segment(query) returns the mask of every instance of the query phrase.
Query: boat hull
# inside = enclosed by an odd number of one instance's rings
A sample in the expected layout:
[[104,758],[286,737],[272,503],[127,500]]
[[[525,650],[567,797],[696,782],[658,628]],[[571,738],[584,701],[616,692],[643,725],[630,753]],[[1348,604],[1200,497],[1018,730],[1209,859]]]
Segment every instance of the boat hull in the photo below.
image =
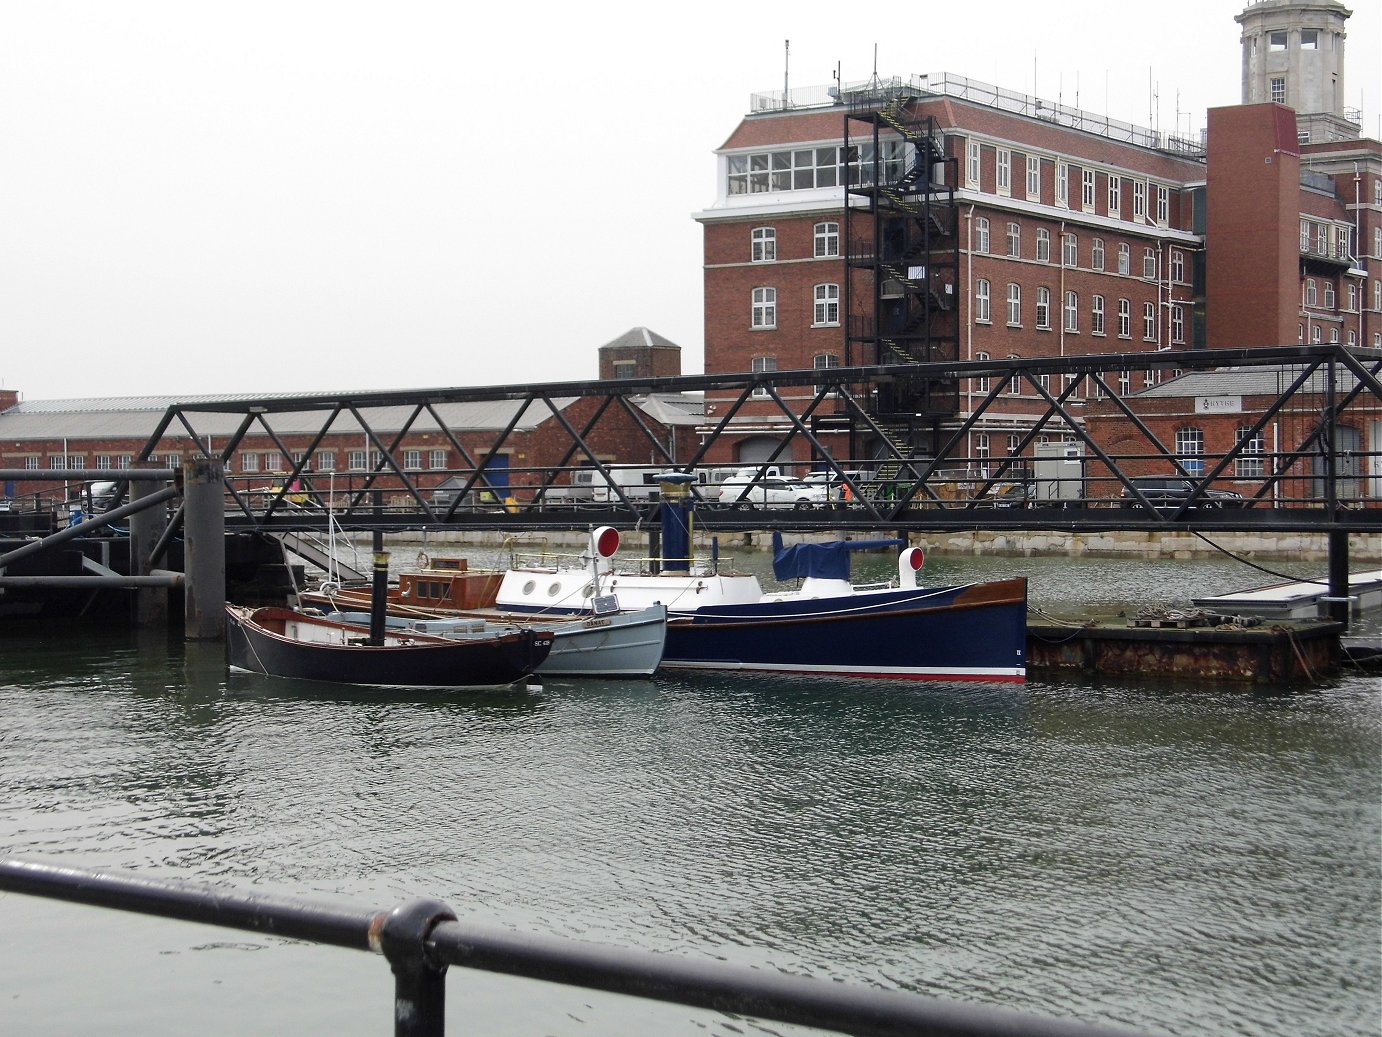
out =
[[383,645],[363,645],[361,628],[321,618],[306,616],[286,608],[247,609],[227,605],[227,655],[231,668],[278,677],[380,687],[445,688],[506,687],[535,672],[550,652],[554,636],[546,631],[519,630],[469,639],[444,638],[412,633],[390,632]]
[[663,665],[674,668],[725,669],[896,679],[948,681],[1020,682],[1025,681],[1026,637],[1026,580],[1016,579],[968,586],[865,592],[836,597],[765,601],[749,605],[706,606],[691,612],[670,614]]

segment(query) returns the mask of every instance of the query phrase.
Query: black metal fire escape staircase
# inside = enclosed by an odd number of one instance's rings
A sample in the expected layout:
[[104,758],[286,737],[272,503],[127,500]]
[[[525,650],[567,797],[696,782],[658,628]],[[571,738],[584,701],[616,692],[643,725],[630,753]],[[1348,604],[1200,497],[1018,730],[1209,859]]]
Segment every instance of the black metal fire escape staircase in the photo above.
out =
[[[919,113],[916,94],[903,89],[889,92],[865,91],[849,99],[844,136],[848,166],[844,223],[848,251],[846,299],[848,364],[906,365],[957,359],[959,343],[959,218],[953,190],[959,164],[946,151],[944,137],[934,117]],[[881,459],[880,473],[903,466],[895,458],[921,457],[933,452],[941,425],[958,419],[958,384],[901,376],[882,386],[872,400],[877,428],[870,429],[856,456],[870,455]]]

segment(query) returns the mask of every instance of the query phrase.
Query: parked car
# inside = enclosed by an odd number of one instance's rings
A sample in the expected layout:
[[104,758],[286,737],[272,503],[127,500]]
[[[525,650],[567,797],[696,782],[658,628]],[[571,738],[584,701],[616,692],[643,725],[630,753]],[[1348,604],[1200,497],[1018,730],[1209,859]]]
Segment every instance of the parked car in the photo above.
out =
[[1030,506],[1034,495],[1034,487],[1029,483],[1011,483],[995,493],[991,493],[983,498],[976,500],[976,506],[980,507],[1009,508],[1025,508]]
[[[1154,508],[1176,509],[1180,507],[1193,493],[1197,485],[1196,481],[1183,477],[1134,477],[1130,481]],[[1244,506],[1242,495],[1237,492],[1208,488],[1192,503],[1192,508],[1214,509]],[[1122,495],[1123,503],[1128,506],[1140,507],[1141,503],[1130,489],[1124,488]]]
[[760,507],[805,509],[824,505],[829,501],[828,488],[822,483],[812,484],[792,477],[777,475],[766,475],[754,482],[752,474],[741,474],[729,478],[720,486],[719,497],[721,504],[742,508]]
[[[832,470],[809,473],[801,481],[812,486],[818,485],[827,488],[827,500],[849,500],[852,495],[840,474]],[[843,472],[854,484],[862,489],[869,477],[865,471],[848,469]]]

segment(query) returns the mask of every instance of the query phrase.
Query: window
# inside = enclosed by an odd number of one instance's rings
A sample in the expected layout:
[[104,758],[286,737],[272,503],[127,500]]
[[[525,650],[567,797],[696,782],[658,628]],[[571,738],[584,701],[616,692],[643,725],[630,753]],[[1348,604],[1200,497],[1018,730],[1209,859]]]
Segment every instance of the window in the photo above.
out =
[[1050,315],[1051,297],[1050,288],[1040,286],[1037,290],[1036,307],[1036,328],[1043,330],[1050,330]]
[[1095,171],[1091,169],[1082,169],[1082,207],[1085,212],[1093,212],[1095,208]]
[[1119,245],[1118,252],[1118,273],[1125,276],[1130,274],[1130,246],[1125,243]]
[[1062,263],[1067,267],[1073,268],[1078,266],[1078,237],[1072,233],[1065,233],[1062,238]]
[[1030,200],[1040,200],[1040,161],[1038,157],[1028,155],[1026,162],[1026,197]]
[[752,238],[751,261],[756,262],[767,262],[776,260],[776,233],[774,228],[757,228],[752,231]]
[[978,279],[975,285],[974,318],[975,322],[987,323],[991,321],[991,301],[990,282],[986,279]]
[[1357,308],[1357,289],[1355,285],[1351,283],[1347,287],[1347,310],[1350,312],[1355,312]]
[[1301,220],[1300,225],[1300,235],[1299,248],[1301,252],[1308,252],[1310,247],[1311,236],[1311,225],[1309,221],[1305,220]]
[[1131,337],[1131,301],[1127,299],[1118,299],[1118,337],[1126,339]]
[[1184,307],[1180,305],[1172,305],[1171,310],[1172,338],[1173,344],[1183,344],[1185,340],[1185,330]]
[[1185,284],[1185,273],[1184,254],[1182,250],[1178,249],[1171,249],[1170,255],[1171,267],[1171,279],[1174,283]]
[[112,459],[110,455],[97,455],[95,464],[96,468],[108,470],[112,469]]
[[[1022,395],[1023,382],[1019,371],[1015,369],[1010,378],[1008,389],[1010,394],[1015,395]],[[1008,360],[1016,360],[1020,359],[1017,354],[1009,354]]]
[[1374,182],[1374,205],[1382,206],[1382,177],[1378,177]]
[[1009,283],[1007,289],[1007,325],[1011,327],[1017,327],[1021,325],[1021,286],[1015,283]]
[[1175,439],[1177,456],[1187,471],[1192,475],[1198,475],[1203,473],[1204,430],[1191,426],[1177,429]]
[[1043,228],[1037,230],[1036,251],[1036,258],[1038,262],[1050,262],[1051,246],[1050,232]]
[[1007,452],[1009,457],[1017,456],[1021,441],[1021,437],[1016,433],[1010,433],[1007,440]]
[[1133,180],[1133,217],[1136,222],[1145,222],[1147,213],[1147,182],[1142,180]]
[[1105,301],[1103,296],[1095,294],[1092,298],[1091,333],[1095,335],[1105,335]]
[[1009,222],[1007,225],[1007,232],[1006,236],[1007,244],[1007,255],[1013,257],[1019,257],[1021,253],[1021,230],[1020,225],[1016,222]]
[[118,459],[117,468],[123,470],[131,469],[133,462],[133,455],[120,455]]
[[[840,358],[838,354],[832,353],[824,353],[813,356],[813,370],[826,370],[840,367]],[[823,386],[818,384],[814,387],[817,393],[821,392]]]
[[[758,356],[751,359],[751,369],[752,373],[764,373],[777,371],[777,361],[775,357],[769,356]],[[770,395],[767,387],[755,387],[751,395],[755,398],[766,398]]]
[[1058,206],[1068,207],[1069,199],[1069,165],[1061,160],[1056,162],[1056,180],[1055,201]]
[[966,174],[967,186],[977,188],[980,184],[981,156],[981,146],[979,142],[971,140],[967,146],[967,153]]
[[1300,32],[1300,48],[1311,50],[1318,49],[1319,43],[1319,32],[1315,29],[1302,29]]
[[367,464],[366,451],[357,449],[348,451],[347,462],[349,469],[353,471],[362,471],[366,469]]
[[1317,284],[1314,278],[1310,278],[1306,280],[1305,293],[1305,306],[1315,307],[1317,303]]
[[1149,389],[1158,384],[1157,373],[1154,369],[1144,369],[1143,376],[1143,381],[1144,389]]
[[1107,190],[1108,214],[1113,217],[1121,215],[1122,179],[1120,175],[1109,174],[1107,178]]
[[1011,152],[1004,148],[997,148],[996,177],[997,193],[1002,194],[1009,194],[1011,187]]
[[1169,188],[1163,185],[1158,185],[1156,191],[1156,223],[1163,228],[1169,226],[1169,201],[1170,193]]
[[1265,453],[1265,441],[1261,431],[1254,433],[1250,426],[1240,426],[1236,433],[1236,440],[1239,447],[1239,454],[1235,461],[1235,476],[1239,478],[1262,478],[1265,473],[1264,457]]
[[1270,80],[1270,101],[1277,104],[1286,104],[1286,81],[1284,77],[1272,77]]
[[1322,223],[1317,225],[1316,230],[1317,246],[1316,251],[1321,255],[1329,255],[1328,238],[1328,227]]
[[1131,392],[1131,375],[1129,371],[1124,370],[1118,372],[1118,395],[1125,396]]
[[1268,49],[1271,51],[1283,51],[1287,49],[1288,35],[1286,31],[1281,30],[1279,31],[1273,31],[1268,34]]
[[24,466],[25,470],[38,470],[40,467],[40,455],[27,455],[24,459]]
[[241,454],[241,469],[243,473],[257,473],[260,469],[260,458],[258,453],[248,452]]
[[277,451],[266,451],[263,456],[263,467],[266,472],[277,472],[283,470],[282,455]]
[[1340,341],[1339,329],[1335,327],[1330,330],[1330,342],[1336,344]]
[[1144,279],[1154,280],[1157,276],[1157,254],[1153,248],[1144,248],[1143,267],[1142,275]]
[[981,217],[976,220],[975,229],[975,252],[987,254],[990,250],[990,224],[987,218]]
[[418,449],[407,449],[404,453],[404,469],[411,471],[420,470],[422,466],[422,452]]
[[758,329],[770,329],[776,327],[776,289],[768,287],[761,287],[753,289],[752,298],[752,308],[751,327]]
[[1097,237],[1092,240],[1091,249],[1091,268],[1096,271],[1101,271],[1104,269],[1105,257],[1105,249],[1103,239]]
[[974,440],[974,454],[976,459],[980,461],[986,461],[990,456],[990,436],[986,433],[976,433]]
[[816,258],[833,257],[839,255],[839,224],[835,222],[825,222],[814,225],[814,254]]
[[1155,341],[1157,336],[1156,333],[1156,308],[1154,303],[1150,302],[1145,302],[1143,310],[1144,327],[1143,336],[1145,341]]
[[839,326],[839,286],[835,284],[823,284],[815,286],[814,293],[815,302],[813,326]]
[[1326,281],[1323,285],[1323,300],[1325,309],[1334,309],[1336,298],[1334,285],[1332,281]]
[[[981,393],[988,393],[990,390],[990,377],[986,374],[982,374],[975,377],[974,382],[974,391]],[[991,360],[990,354],[986,352],[976,352],[975,359],[981,362]]]
[[428,455],[428,468],[433,471],[446,469],[447,451],[443,449],[434,448],[429,450]]
[[1065,311],[1064,330],[1073,333],[1078,332],[1078,293],[1069,290],[1065,295]]
[[333,472],[336,468],[336,452],[333,450],[322,450],[317,452],[316,457],[316,466],[318,471],[327,472]]

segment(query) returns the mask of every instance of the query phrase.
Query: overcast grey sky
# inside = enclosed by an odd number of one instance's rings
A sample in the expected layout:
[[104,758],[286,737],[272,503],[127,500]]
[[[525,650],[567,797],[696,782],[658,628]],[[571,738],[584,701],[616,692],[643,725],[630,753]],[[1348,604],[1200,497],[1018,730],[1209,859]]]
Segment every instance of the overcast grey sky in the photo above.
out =
[[[594,377],[597,347],[633,326],[646,325],[682,345],[685,370],[700,371],[703,328],[699,227],[689,216],[715,200],[713,151],[734,129],[752,93],[782,88],[787,39],[791,86],[828,85],[838,62],[847,82],[881,75],[952,72],[1161,129],[1199,132],[1206,108],[1240,101],[1239,0],[1165,0],[1151,8],[1108,0],[910,5],[907,21],[883,22],[888,6],[822,2],[469,4],[427,1],[0,0],[0,384],[33,400],[110,395],[235,393],[485,384]],[[1382,0],[1355,0],[1348,30],[1347,104],[1363,107],[1367,135],[1378,136]]]

